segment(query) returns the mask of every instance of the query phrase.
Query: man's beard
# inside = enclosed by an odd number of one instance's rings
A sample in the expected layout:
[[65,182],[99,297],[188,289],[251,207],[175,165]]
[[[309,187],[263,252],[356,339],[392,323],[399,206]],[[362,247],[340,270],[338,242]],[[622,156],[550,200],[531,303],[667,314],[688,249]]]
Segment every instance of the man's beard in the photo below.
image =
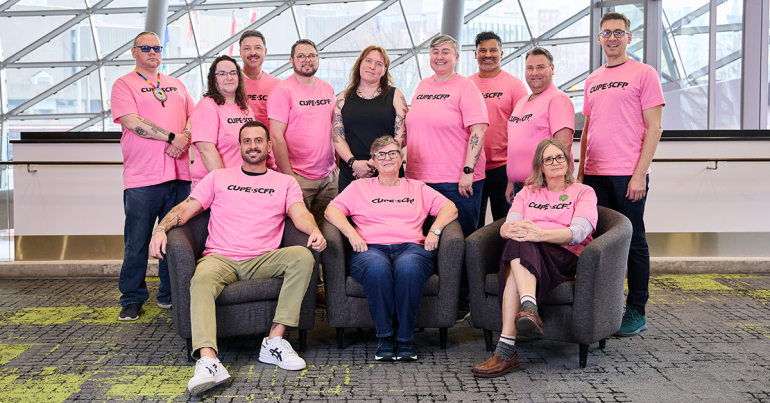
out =
[[313,77],[317,71],[317,67],[313,66],[303,66],[306,67],[310,67],[311,71],[308,73],[302,71],[302,67],[301,65],[300,69],[295,69],[295,72],[299,75],[305,77]]

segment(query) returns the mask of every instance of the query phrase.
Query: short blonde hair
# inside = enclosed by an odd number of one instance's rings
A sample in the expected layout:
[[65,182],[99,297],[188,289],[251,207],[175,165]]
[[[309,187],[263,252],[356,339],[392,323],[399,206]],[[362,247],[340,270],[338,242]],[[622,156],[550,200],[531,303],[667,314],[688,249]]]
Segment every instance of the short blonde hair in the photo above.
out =
[[443,34],[445,35],[440,35],[434,38],[431,42],[429,46],[431,49],[448,43],[451,43],[455,53],[459,55],[460,51],[460,46],[458,42],[453,37]]
[[[532,163],[532,173],[525,183],[525,186],[533,185],[537,188],[541,188],[546,186],[546,179],[543,170],[543,155],[546,148],[551,145],[556,146],[569,160],[570,154],[562,143],[554,138],[542,140],[537,146]],[[573,175],[572,166],[567,160],[567,171],[565,175],[565,179],[567,183],[574,183],[575,179]]]
[[378,138],[373,142],[370,150],[370,154],[373,159],[374,153],[383,148],[391,144],[395,144],[400,152],[402,150],[401,146],[398,140],[396,140],[393,136],[385,135]]

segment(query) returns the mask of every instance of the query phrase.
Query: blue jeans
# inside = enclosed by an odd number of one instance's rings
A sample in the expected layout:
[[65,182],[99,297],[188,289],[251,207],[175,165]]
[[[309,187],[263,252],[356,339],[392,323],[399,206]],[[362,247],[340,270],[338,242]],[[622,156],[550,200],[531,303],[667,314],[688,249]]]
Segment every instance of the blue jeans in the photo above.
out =
[[[631,176],[609,176],[585,175],[583,183],[593,188],[596,193],[598,205],[610,208],[623,214],[630,220],[633,228],[628,260],[628,288],[627,305],[637,310],[640,314],[645,315],[645,307],[649,297],[648,287],[650,272],[650,259],[643,218],[646,200],[646,196],[636,202],[632,202],[625,197]],[[649,175],[645,182],[649,185]]]
[[506,170],[507,166],[503,166],[486,171],[486,176],[481,197],[480,212],[477,229],[484,227],[486,219],[487,202],[488,198],[491,206],[493,220],[497,220],[506,217],[511,206],[505,198],[505,193],[508,179]]
[[[363,286],[371,315],[375,324],[377,337],[388,337],[396,333],[396,341],[407,342],[412,340],[416,317],[427,280],[434,270],[434,254],[418,244],[405,243],[403,244],[384,245],[370,244],[367,251],[358,253],[351,250],[349,259],[350,265],[350,275]],[[396,325],[397,332],[394,332],[394,313]]]
[[[149,292],[145,280],[149,254],[148,248],[155,222],[162,220],[172,208],[186,199],[190,193],[190,181],[172,180],[161,184],[143,187],[125,189],[123,198],[125,214],[124,239],[125,246],[123,263],[119,279],[119,289],[121,293],[120,302],[122,306],[138,303],[144,303],[149,297]],[[159,260],[159,269],[160,285],[157,297],[158,303],[171,304],[171,292],[167,261]]]
[[[458,183],[431,183],[426,184],[453,202],[458,210],[458,214],[457,221],[461,226],[463,233],[466,238],[473,233],[476,229],[479,219],[481,200],[481,196],[484,186],[485,180],[481,180],[472,183],[473,194],[466,198],[460,195],[458,188]],[[466,305],[470,305],[470,295],[467,277],[467,269],[464,262],[463,263],[459,293],[459,302]]]

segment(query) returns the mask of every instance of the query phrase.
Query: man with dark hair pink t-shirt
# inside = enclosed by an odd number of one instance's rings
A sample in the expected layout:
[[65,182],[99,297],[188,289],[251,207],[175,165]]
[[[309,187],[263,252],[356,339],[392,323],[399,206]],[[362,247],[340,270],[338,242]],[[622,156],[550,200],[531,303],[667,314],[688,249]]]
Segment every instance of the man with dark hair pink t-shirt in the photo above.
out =
[[[171,208],[186,198],[190,191],[189,149],[190,141],[190,117],[195,105],[181,80],[157,72],[161,62],[162,47],[156,34],[144,31],[135,38],[131,53],[136,61],[135,70],[115,81],[111,94],[111,105],[114,122],[122,125],[121,147],[123,155],[124,200],[125,218],[124,236],[125,248],[119,283],[121,309],[119,320],[129,321],[138,319],[143,310],[142,305],[150,296],[145,280],[149,244],[152,230],[156,220],[162,220]],[[157,297],[158,307],[169,309],[172,305],[170,283],[167,264],[163,260],[159,265],[160,286]]]
[[617,334],[621,336],[632,336],[647,329],[645,307],[649,297],[648,287],[650,270],[650,260],[643,219],[649,178],[650,165],[662,133],[662,110],[665,104],[658,74],[652,67],[630,59],[626,53],[626,48],[632,39],[630,22],[623,14],[612,12],[604,15],[601,21],[601,32],[596,36],[608,62],[592,73],[585,82],[583,113],[586,117],[581,143],[581,154],[578,180],[595,189],[599,206],[609,207],[624,214],[631,222],[633,229],[628,261],[628,295],[621,327]]
[[488,198],[494,220],[505,217],[510,207],[510,199],[506,199],[505,192],[507,182],[506,165],[510,161],[507,157],[508,139],[508,121],[517,102],[528,95],[527,88],[521,80],[502,70],[500,66],[500,61],[504,54],[501,45],[501,38],[493,32],[487,31],[477,34],[475,42],[476,46],[475,57],[479,66],[479,72],[468,77],[477,86],[482,93],[488,111],[489,125],[484,142],[484,152],[486,157],[485,180],[481,197],[481,205],[477,228],[484,227],[486,218],[487,202]]

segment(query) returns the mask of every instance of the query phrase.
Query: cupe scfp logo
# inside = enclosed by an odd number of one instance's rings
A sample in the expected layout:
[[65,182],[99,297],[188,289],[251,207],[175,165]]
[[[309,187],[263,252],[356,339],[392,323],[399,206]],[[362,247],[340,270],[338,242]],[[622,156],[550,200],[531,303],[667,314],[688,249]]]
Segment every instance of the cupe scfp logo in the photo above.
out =
[[559,200],[562,202],[566,201],[567,200],[569,196],[567,194],[563,194],[559,196]]

